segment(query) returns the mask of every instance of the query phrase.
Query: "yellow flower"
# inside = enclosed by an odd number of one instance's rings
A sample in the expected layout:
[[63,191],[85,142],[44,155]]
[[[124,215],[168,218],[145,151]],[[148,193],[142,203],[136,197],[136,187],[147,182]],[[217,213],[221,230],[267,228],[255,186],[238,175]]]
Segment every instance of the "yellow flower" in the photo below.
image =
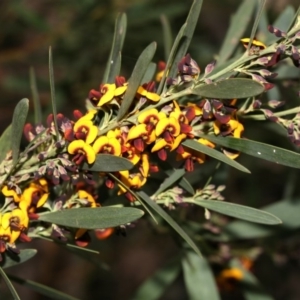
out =
[[81,118],[74,124],[73,132],[74,130],[74,134],[77,139],[84,140],[87,144],[91,144],[96,138],[98,133],[98,129],[97,126],[95,126],[91,120],[87,120],[86,116],[85,116]]
[[144,86],[139,86],[137,93],[143,97],[147,98],[147,99],[152,101],[157,102],[160,100],[160,95],[159,95],[154,92],[155,85],[156,84],[152,81],[148,83],[143,85]]
[[174,139],[174,138],[180,134],[180,125],[177,119],[173,117],[169,117],[171,118],[164,118],[160,120],[157,124],[155,131],[156,136],[158,137],[162,135],[162,137],[167,141],[165,142],[172,143]]
[[28,188],[25,189],[22,194],[21,198],[20,207],[23,211],[27,211],[29,207],[38,207],[36,208],[43,206],[47,200],[49,196],[48,184],[46,180],[44,179],[39,179],[39,181],[35,183],[31,183]]
[[104,84],[101,88],[100,92],[102,96],[101,96],[99,101],[97,105],[99,107],[103,106],[103,105],[108,103],[112,101],[114,97],[116,88],[116,85],[114,84]]
[[89,164],[93,164],[96,159],[96,153],[91,145],[90,145],[86,143],[82,140],[75,140],[71,142],[68,147],[68,153],[75,155],[72,160],[77,164],[80,165],[85,158]]
[[[260,41],[253,39],[252,44],[252,46],[256,47],[262,50],[266,48],[266,45]],[[242,42],[245,48],[247,48],[250,41],[250,38],[242,38],[240,41]]]
[[95,153],[100,153],[111,154],[116,156],[120,156],[121,154],[121,145],[119,141],[116,138],[112,137],[110,138],[106,136],[101,136],[95,141],[93,145],[93,149]]
[[89,202],[89,206],[94,208],[95,207],[99,206],[99,204],[97,204],[93,196],[84,190],[78,190],[77,194],[78,194],[79,199],[83,199],[88,201]]

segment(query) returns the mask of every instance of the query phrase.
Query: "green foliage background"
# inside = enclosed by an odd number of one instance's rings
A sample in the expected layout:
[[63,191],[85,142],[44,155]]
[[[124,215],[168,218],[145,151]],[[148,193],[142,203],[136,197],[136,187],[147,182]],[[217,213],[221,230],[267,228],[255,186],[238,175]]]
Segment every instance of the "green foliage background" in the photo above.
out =
[[[124,46],[122,68],[124,75],[129,75],[141,51],[152,41],[158,41],[158,49],[155,60],[164,60],[163,39],[159,15],[164,14],[170,20],[172,31],[175,36],[186,17],[192,1],[168,0],[128,1],[98,1],[94,0],[76,1],[37,1],[5,0],[0,2],[0,18],[2,22],[0,33],[0,126],[2,130],[11,122],[12,111],[19,99],[30,95],[29,74],[29,67],[34,66],[44,117],[50,112],[51,104],[48,69],[48,46],[53,46],[55,81],[58,111],[70,116],[74,108],[84,108],[84,100],[90,88],[97,88],[101,80],[112,42],[115,17],[118,12],[126,12],[128,17],[128,29]],[[136,228],[128,230],[127,238],[115,235],[108,240],[92,242],[91,248],[101,251],[100,262],[98,257],[90,256],[88,261],[50,242],[34,241],[30,247],[39,249],[38,255],[31,260],[12,269],[10,273],[31,279],[58,289],[82,299],[129,299],[140,284],[166,262],[169,257],[177,254],[177,247],[162,227],[159,235],[146,222],[141,221]],[[227,188],[225,192],[226,200],[255,207],[261,207],[279,200],[299,196],[299,190],[297,186],[298,170],[241,155],[238,161],[251,170],[251,176],[233,169],[224,168],[219,172],[214,183],[226,183]],[[297,283],[300,279],[299,266],[300,259],[299,250],[300,239],[296,233],[300,230],[295,228],[279,238],[269,240],[266,253],[277,250],[276,265],[269,254],[262,255],[254,266],[254,272],[268,291],[277,299],[296,299],[300,292]],[[224,1],[211,0],[204,3],[189,52],[202,68],[213,60],[213,55],[218,53],[229,24],[230,16],[241,1],[228,0]],[[294,150],[288,139],[269,122],[255,123],[255,126],[245,123],[245,137]],[[295,99],[295,91],[300,86],[290,82],[283,82],[279,89],[281,96],[276,100],[286,100],[286,108],[296,106],[299,99]],[[165,294],[164,299],[187,299],[182,280],[178,279]],[[271,23],[288,4],[297,5],[297,0],[269,3],[268,13]],[[46,299],[24,288],[16,286],[22,299]],[[244,242],[244,248],[251,247],[251,242]],[[0,289],[5,293],[5,285],[1,283]],[[205,178],[195,178],[202,184]],[[202,216],[196,215],[192,218],[199,220]],[[106,263],[112,268],[108,272]]]

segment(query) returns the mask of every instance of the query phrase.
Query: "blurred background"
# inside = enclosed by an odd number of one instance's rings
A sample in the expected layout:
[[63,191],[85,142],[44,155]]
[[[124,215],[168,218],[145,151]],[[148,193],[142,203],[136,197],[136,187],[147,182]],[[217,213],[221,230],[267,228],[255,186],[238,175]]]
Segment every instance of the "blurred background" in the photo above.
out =
[[[31,99],[29,79],[29,68],[33,67],[36,73],[39,95],[45,117],[51,111],[48,66],[48,49],[51,44],[53,52],[56,94],[58,110],[71,118],[73,109],[84,109],[85,99],[92,88],[97,89],[101,81],[112,42],[115,18],[119,12],[127,12],[128,28],[122,58],[122,75],[129,76],[140,53],[150,42],[157,41],[158,45],[155,61],[165,60],[160,16],[164,15],[169,19],[174,37],[185,20],[192,1],[169,0],[97,0],[72,1],[30,0],[0,0],[0,18],[2,25],[0,31],[0,131],[10,124],[14,107],[19,100],[25,97]],[[100,257],[94,257],[91,262],[53,243],[40,240],[34,241],[29,246],[39,249],[37,256],[25,263],[9,270],[10,273],[45,284],[82,299],[129,299],[139,285],[169,258],[178,252],[178,247],[169,234],[159,234],[144,220],[127,230],[127,236],[115,235],[104,241],[95,241],[88,247],[100,251]],[[241,155],[239,162],[251,169],[252,175],[246,175],[232,169],[220,173],[219,184],[226,184],[226,200],[258,207],[280,200],[289,192],[286,183],[297,179],[299,171],[262,161],[255,164],[254,159]],[[268,291],[277,299],[300,299],[300,287],[298,283],[300,279],[300,238],[294,233],[274,242],[270,248],[259,257],[252,269]],[[238,7],[240,0],[205,0],[189,52],[203,70],[217,55],[229,24],[231,15]],[[244,136],[249,138],[259,140],[286,148],[293,149],[287,138],[277,132],[270,125],[261,123],[254,126],[248,122]],[[297,8],[299,0],[269,0],[267,4],[269,21],[273,21],[288,4]],[[179,277],[162,299],[187,299],[182,281]],[[21,286],[15,285],[22,299],[38,300],[47,298]],[[287,101],[295,96],[295,86],[289,83],[280,87],[282,99],[276,99]],[[10,299],[10,294],[2,281],[0,287],[1,299]],[[95,262],[105,265],[100,268]],[[254,241],[257,246],[262,241]],[[31,106],[31,121],[33,111]],[[297,189],[293,192],[297,195]]]

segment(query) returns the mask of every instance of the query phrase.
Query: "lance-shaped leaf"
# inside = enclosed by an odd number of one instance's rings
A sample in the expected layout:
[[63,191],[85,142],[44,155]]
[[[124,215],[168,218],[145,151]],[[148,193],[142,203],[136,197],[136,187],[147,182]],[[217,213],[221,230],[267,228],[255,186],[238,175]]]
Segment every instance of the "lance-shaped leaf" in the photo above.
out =
[[15,108],[13,115],[12,123],[11,136],[11,145],[13,160],[14,165],[17,161],[19,156],[21,140],[23,131],[23,128],[25,124],[28,112],[29,106],[29,100],[25,98],[19,102]]
[[197,246],[194,242],[187,234],[179,225],[176,221],[172,219],[170,215],[165,212],[162,208],[143,191],[139,191],[135,193],[141,198],[141,199],[145,201],[145,203],[155,211],[173,228],[186,242],[200,257],[202,255],[201,254]]
[[42,114],[40,101],[38,91],[35,73],[33,67],[31,67],[29,72],[30,76],[30,85],[33,102],[34,106],[35,124],[41,124],[42,122]]
[[185,169],[178,169],[176,170],[166,178],[155,193],[155,195],[159,195],[159,194],[167,189],[171,186],[177,181],[183,177],[185,173]]
[[123,99],[118,113],[117,120],[119,120],[126,115],[127,112],[134,99],[137,90],[148,67],[155,53],[156,49],[156,44],[157,43],[153,42],[151,44],[147,46],[138,59],[133,71],[133,72],[129,80],[128,86]]
[[187,24],[185,24],[187,23],[183,24],[178,33],[172,46],[170,54],[169,54],[165,69],[164,73],[157,90],[157,93],[160,95],[163,90],[166,83],[166,78],[168,74],[168,70],[169,70],[175,58],[176,52],[177,51],[179,46],[182,42],[182,38],[186,28]]
[[14,287],[6,274],[2,268],[0,266],[0,274],[8,287],[14,300],[20,300],[20,298],[17,293]]
[[196,25],[197,24],[200,13],[202,6],[203,1],[201,0],[194,0],[194,1],[191,7],[186,21],[186,25],[184,29],[183,34],[176,50],[175,55],[169,70],[168,75],[170,77],[175,77],[178,71],[178,63],[183,56],[186,55],[188,49],[194,33]]
[[195,203],[200,206],[207,209],[223,214],[233,217],[245,220],[256,223],[271,225],[281,224],[283,222],[279,218],[265,211],[233,203],[223,201],[215,200],[203,200],[200,198],[196,198]]
[[66,209],[61,211],[46,213],[39,215],[39,220],[63,226],[79,228],[92,229],[103,229],[117,226],[129,223],[138,219],[143,216],[144,212],[140,209],[127,207],[120,208],[114,207],[101,207],[97,208],[88,208]]
[[236,98],[238,99],[251,97],[256,96],[260,94],[264,91],[264,86],[256,81],[251,79],[241,78],[231,78],[220,81],[211,83],[212,84],[204,84],[195,87],[192,91],[192,93],[206,98],[228,99],[232,99]]
[[141,285],[135,293],[131,300],[142,300],[140,299],[155,300],[160,299],[164,294],[166,290],[176,279],[179,276],[181,269],[179,257],[175,257],[177,258],[169,262],[159,270],[155,272],[153,276],[152,276],[143,283]]
[[53,120],[56,133],[56,139],[59,139],[60,135],[59,136],[59,131],[57,119],[56,97],[55,92],[54,73],[53,66],[53,62],[52,49],[53,48],[49,47],[49,74],[50,86],[51,100],[53,116]]
[[148,65],[148,67],[142,79],[141,84],[147,83],[152,80],[153,80],[154,76],[156,72],[156,64],[152,62]]
[[121,62],[121,51],[123,47],[125,37],[126,33],[127,23],[127,19],[126,14],[122,13],[124,14],[119,14],[116,19],[115,26],[113,41],[111,50],[104,74],[103,81],[101,82],[106,83],[114,83],[115,77],[119,74],[120,70]]
[[221,146],[240,151],[249,155],[263,159],[283,165],[296,168],[300,168],[300,154],[295,152],[290,151],[285,149],[262,143],[256,141],[245,139],[240,139],[232,137],[223,137],[211,135],[204,135],[200,134],[200,136],[208,140]]
[[172,47],[172,32],[169,20],[168,19],[165,15],[162,15],[160,18],[162,26],[163,32],[164,50],[165,61],[167,61]]
[[10,124],[5,130],[2,134],[0,140],[0,164],[4,158],[5,160],[6,155],[11,148],[11,139],[12,125]]
[[243,166],[235,161],[231,159],[219,151],[204,145],[194,140],[187,140],[182,143],[182,145],[192,149],[196,151],[201,152],[216,159],[229,165],[239,170],[247,173],[251,173],[248,169]]
[[8,277],[13,281],[25,287],[27,287],[38,293],[47,297],[48,298],[60,300],[79,300],[79,299],[52,288],[42,284],[36,282],[31,280],[26,280],[13,275],[9,275]]
[[208,299],[211,300],[220,300],[218,289],[215,282],[213,273],[208,263],[205,258],[197,256],[194,252],[188,251],[182,261],[184,280],[188,296],[190,300]]
[[265,211],[275,215],[280,218],[283,224],[279,227],[273,227],[250,223],[239,220],[234,221],[228,224],[224,229],[224,239],[228,240],[237,239],[247,239],[262,238],[273,235],[279,234],[283,234],[292,230],[300,229],[300,219],[299,217],[300,203],[299,199],[292,199],[290,200],[283,200],[269,205],[262,208]]
[[257,3],[256,1],[248,0],[244,0],[241,4],[236,12],[231,19],[230,26],[227,32],[219,54],[218,64],[221,64],[227,60],[231,56],[235,49],[238,44],[240,44],[240,39],[243,35],[248,26],[256,5]]
[[21,249],[19,254],[17,255],[16,253],[16,255],[5,253],[5,255],[3,255],[3,259],[0,264],[0,265],[3,269],[11,267],[22,263],[28,260],[34,256],[36,255],[37,251],[36,249]]
[[90,165],[86,162],[82,165],[81,169],[86,170],[97,172],[114,172],[126,170],[130,170],[133,166],[133,164],[127,159],[121,157],[113,156],[115,155],[103,154],[98,154],[94,163]]

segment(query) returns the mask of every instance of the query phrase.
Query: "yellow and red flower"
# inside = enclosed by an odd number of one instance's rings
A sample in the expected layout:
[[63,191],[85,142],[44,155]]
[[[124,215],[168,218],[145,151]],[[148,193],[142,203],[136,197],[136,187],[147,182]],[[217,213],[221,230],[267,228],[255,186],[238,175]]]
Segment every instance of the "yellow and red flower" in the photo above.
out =
[[119,141],[119,140],[114,137],[101,136],[94,142],[93,147],[94,152],[97,153],[112,154],[110,155],[120,156],[121,154],[121,145]]
[[76,163],[74,164],[80,164],[86,159],[89,164],[91,164],[95,161],[96,157],[96,152],[95,152],[93,147],[82,140],[74,140],[69,144],[68,149],[68,153],[69,153],[75,156],[71,159]]
[[91,194],[84,190],[78,190],[77,194],[79,198],[79,199],[83,199],[88,201],[88,205],[87,206],[94,208],[94,207],[98,207],[101,205],[98,203],[96,203],[95,199]]
[[156,82],[152,81],[151,82],[144,84],[138,88],[137,93],[138,94],[143,97],[149,100],[154,102],[158,102],[160,99],[160,95],[159,95],[153,91],[155,91],[155,83]]
[[92,121],[87,119],[88,118],[93,117],[93,116],[92,112],[83,117],[78,120],[74,125],[73,131],[76,138],[76,139],[83,140],[88,144],[89,144],[93,143],[97,136],[98,132],[98,128],[94,125]]
[[21,197],[20,206],[21,210],[26,211],[31,208],[36,208],[41,207],[45,204],[48,199],[49,195],[49,191],[48,184],[46,180],[42,178],[43,179],[40,179],[36,182],[30,184],[29,187],[24,190]]
[[[179,160],[185,160],[185,167],[186,171],[190,172],[194,170],[194,163],[196,162],[200,164],[204,163],[205,161],[205,154],[194,150],[183,146],[183,151],[180,152],[178,151],[176,159]],[[201,138],[197,141],[200,143],[212,148],[214,148],[215,145],[207,140],[202,138]]]

